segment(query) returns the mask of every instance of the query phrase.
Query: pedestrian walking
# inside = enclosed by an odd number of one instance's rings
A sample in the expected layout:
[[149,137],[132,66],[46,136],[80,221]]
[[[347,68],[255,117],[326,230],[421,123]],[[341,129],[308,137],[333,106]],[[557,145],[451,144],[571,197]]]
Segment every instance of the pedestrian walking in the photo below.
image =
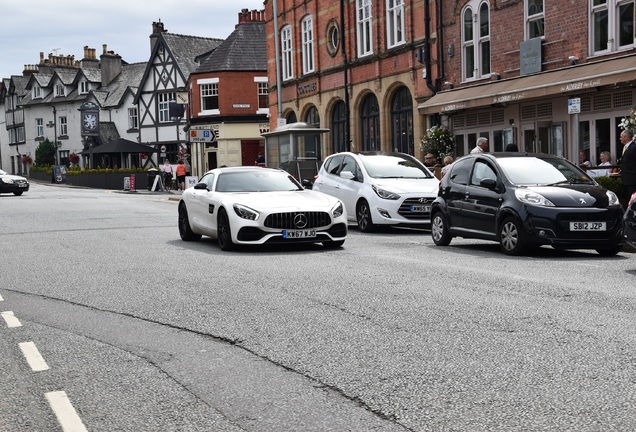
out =
[[181,159],[180,159],[176,168],[176,173],[179,190],[183,191],[184,189],[185,191],[185,179],[187,170],[183,160]]

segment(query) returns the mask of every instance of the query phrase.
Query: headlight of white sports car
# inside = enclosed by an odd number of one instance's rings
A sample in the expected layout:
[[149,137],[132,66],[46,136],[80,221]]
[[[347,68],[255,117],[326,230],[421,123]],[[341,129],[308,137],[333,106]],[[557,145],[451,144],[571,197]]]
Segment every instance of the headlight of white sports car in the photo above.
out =
[[332,216],[334,219],[339,217],[343,215],[344,211],[344,208],[343,203],[339,201],[333,209],[332,212]]
[[233,208],[236,214],[240,217],[244,219],[253,220],[257,220],[259,216],[258,212],[248,207],[239,204],[235,204],[234,203]]
[[374,191],[380,198],[385,199],[392,200],[396,200],[400,199],[400,195],[378,186],[374,185],[372,185],[372,187]]

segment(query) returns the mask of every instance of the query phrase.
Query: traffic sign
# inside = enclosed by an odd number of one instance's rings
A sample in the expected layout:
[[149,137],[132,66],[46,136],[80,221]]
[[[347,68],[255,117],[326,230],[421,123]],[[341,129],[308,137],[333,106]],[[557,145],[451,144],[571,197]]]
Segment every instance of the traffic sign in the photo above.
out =
[[581,111],[581,99],[579,98],[570,98],[572,99],[568,99],[568,114],[579,114]]

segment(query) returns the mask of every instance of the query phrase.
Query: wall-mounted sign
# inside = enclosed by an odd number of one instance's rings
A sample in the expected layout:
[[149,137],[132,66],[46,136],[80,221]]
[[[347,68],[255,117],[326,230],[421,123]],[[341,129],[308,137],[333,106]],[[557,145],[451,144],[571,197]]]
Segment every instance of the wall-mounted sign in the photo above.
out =
[[252,106],[249,104],[233,104],[233,108],[238,109],[242,109],[249,108]]
[[540,37],[539,37],[520,42],[520,74],[525,75],[533,73],[541,72],[542,68],[542,41]]
[[189,102],[189,96],[188,92],[184,91],[182,92],[177,92],[176,95],[176,102],[179,104],[186,104],[186,106]]
[[568,114],[579,114],[581,111],[581,99],[579,98],[570,98],[572,99],[568,99]]
[[317,82],[314,81],[309,83],[298,86],[298,94],[300,95],[308,93],[312,93],[316,91],[317,91]]

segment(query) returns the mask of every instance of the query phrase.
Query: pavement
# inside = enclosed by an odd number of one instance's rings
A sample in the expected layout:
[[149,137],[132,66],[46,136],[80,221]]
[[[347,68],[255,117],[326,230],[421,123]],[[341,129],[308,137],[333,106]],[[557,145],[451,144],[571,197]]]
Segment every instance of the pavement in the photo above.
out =
[[[166,191],[162,190],[152,191],[147,189],[125,190],[118,190],[102,189],[105,190],[109,190],[115,193],[128,194],[150,195],[161,196],[166,196],[170,200],[179,201],[181,196],[182,192],[181,190],[176,190]],[[42,181],[31,178],[27,178],[29,182],[47,186],[52,186],[72,188],[91,189],[95,189],[90,187],[70,185],[65,183],[53,183],[46,181]]]

